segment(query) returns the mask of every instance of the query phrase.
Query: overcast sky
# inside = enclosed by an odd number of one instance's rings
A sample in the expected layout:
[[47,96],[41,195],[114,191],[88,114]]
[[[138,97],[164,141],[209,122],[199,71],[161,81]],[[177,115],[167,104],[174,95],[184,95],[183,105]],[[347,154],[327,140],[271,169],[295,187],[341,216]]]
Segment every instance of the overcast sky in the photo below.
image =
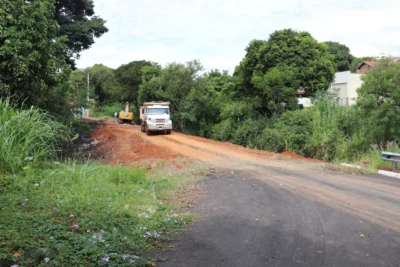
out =
[[354,56],[370,56],[383,52],[399,56],[400,48],[400,1],[396,0],[331,0],[327,1],[323,0],[247,0],[243,1],[231,0],[177,0],[94,0],[96,14],[106,20],[109,31],[95,42],[92,48],[82,53],[81,58],[78,62],[78,68],[84,68],[99,63],[115,68],[135,60],[147,60],[157,62],[163,65],[172,62],[184,62],[198,58],[206,69],[222,69],[232,71],[245,55],[244,49],[252,39],[266,40],[273,31],[288,28],[309,32],[319,41],[336,41],[347,45]]

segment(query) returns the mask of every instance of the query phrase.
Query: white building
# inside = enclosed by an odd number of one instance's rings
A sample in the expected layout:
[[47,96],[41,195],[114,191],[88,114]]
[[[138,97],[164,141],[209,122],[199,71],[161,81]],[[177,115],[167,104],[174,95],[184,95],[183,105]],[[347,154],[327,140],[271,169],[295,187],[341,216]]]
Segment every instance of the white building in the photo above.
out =
[[351,73],[350,71],[346,71],[342,72],[336,72],[334,81],[331,85],[329,91],[338,93],[338,104],[342,106],[347,106],[355,104],[358,96],[356,90],[361,87],[362,83],[363,83],[361,79],[362,74]]

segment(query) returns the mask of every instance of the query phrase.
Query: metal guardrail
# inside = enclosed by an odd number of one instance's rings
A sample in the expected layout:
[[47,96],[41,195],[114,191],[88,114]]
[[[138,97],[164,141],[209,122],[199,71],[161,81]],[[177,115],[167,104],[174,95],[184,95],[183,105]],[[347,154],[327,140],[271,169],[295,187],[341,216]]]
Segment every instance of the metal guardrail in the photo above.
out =
[[382,151],[381,154],[382,161],[383,160],[388,161],[392,161],[393,163],[392,171],[393,170],[394,172],[397,168],[398,162],[400,162],[400,154],[395,153],[391,152]]

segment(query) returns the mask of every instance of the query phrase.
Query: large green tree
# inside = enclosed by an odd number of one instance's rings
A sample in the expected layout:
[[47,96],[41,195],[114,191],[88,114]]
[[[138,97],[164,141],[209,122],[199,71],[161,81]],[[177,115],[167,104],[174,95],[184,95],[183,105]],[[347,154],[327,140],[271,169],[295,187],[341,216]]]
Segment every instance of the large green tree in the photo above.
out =
[[142,105],[144,102],[148,102],[155,101],[159,100],[158,92],[162,91],[162,68],[156,64],[155,66],[147,66],[143,67],[142,72],[142,83],[139,87],[138,98],[138,105]]
[[400,64],[390,62],[389,60],[383,60],[367,73],[362,78],[364,82],[362,86],[357,91],[359,96],[357,100],[357,104],[364,113],[365,123],[369,123],[373,141],[372,143],[377,144],[380,148],[385,149],[390,141],[400,141],[400,76]]
[[[104,65],[100,64],[95,64],[94,66],[84,69],[80,69],[73,71],[71,75],[69,80],[70,86],[70,98],[75,101],[76,104],[80,106],[88,106],[87,100],[88,92],[90,98],[95,98],[100,105],[106,102],[118,101],[122,101],[122,88],[115,78],[115,70]],[[88,89],[88,75],[89,77],[89,83],[90,85]]]
[[60,89],[59,84],[65,80],[69,73],[69,68],[65,62],[65,53],[67,38],[59,36],[58,25],[54,18],[55,10],[54,1],[50,0],[38,0],[30,2],[22,0],[0,0],[0,96],[11,96],[17,101],[23,101],[28,105],[36,105],[42,108],[46,108],[52,103],[65,99],[65,91]]
[[121,96],[121,100],[125,102],[132,102],[138,105],[138,98],[139,88],[142,83],[142,71],[145,66],[157,66],[157,64],[144,60],[139,61],[134,61],[127,64],[123,65],[116,69],[115,73],[115,77],[118,83],[121,85],[122,89]]
[[253,40],[247,48],[245,57],[242,61],[239,68],[235,71],[236,75],[241,76],[242,81],[237,88],[241,95],[254,98],[254,101],[259,101],[261,108],[258,110],[269,115],[274,115],[285,110],[295,109],[297,105],[295,91],[300,88],[305,88],[308,95],[313,96],[317,91],[326,90],[333,79],[334,75],[334,70],[333,57],[327,52],[327,46],[318,42],[307,32],[299,32],[289,29],[273,32],[267,41]]
[[351,65],[353,60],[353,56],[350,53],[350,49],[345,45],[341,44],[337,42],[336,42],[329,41],[324,43],[328,46],[328,51],[333,57],[334,55],[335,70],[339,72],[345,71],[349,71],[351,69]]
[[[67,49],[65,54],[67,62],[73,67],[75,67],[75,59],[79,57],[81,51],[91,48],[89,47],[95,43],[94,39],[100,37],[109,30],[105,26],[105,22],[102,18],[95,16],[93,0],[56,0],[55,5],[55,17],[59,26],[58,36],[67,36]],[[35,2],[38,0],[29,0],[29,2]]]

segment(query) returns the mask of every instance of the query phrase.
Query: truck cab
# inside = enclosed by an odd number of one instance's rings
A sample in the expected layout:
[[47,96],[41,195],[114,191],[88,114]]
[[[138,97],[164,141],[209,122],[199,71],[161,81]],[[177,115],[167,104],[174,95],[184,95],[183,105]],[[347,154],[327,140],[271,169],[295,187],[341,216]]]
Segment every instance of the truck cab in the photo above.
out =
[[170,102],[145,102],[140,108],[141,131],[146,132],[149,136],[153,132],[164,132],[171,135],[172,129],[172,122],[170,118]]

